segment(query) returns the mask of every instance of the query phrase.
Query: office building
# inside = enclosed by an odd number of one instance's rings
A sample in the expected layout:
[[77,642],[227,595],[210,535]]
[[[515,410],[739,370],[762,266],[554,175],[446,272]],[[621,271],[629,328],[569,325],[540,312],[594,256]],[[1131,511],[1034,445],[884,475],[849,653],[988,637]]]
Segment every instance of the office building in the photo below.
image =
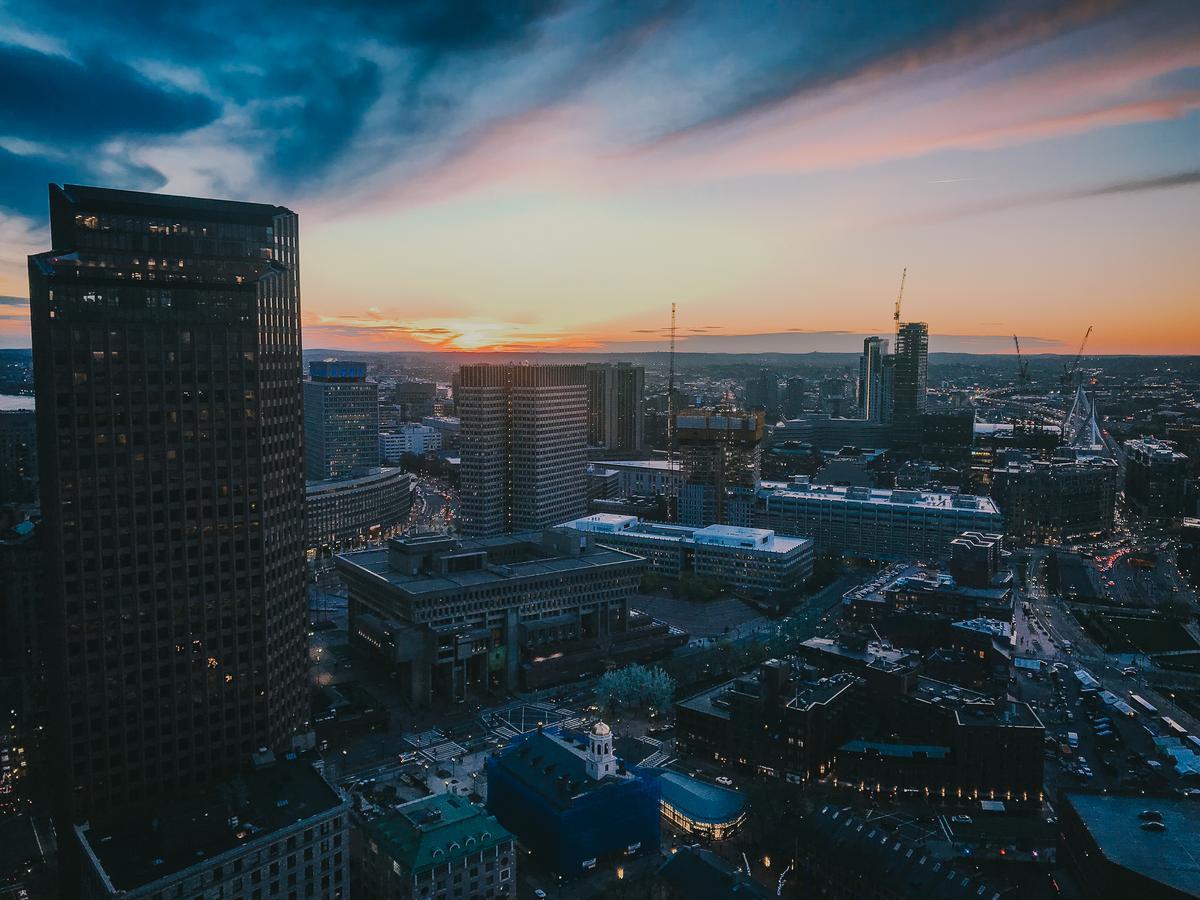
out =
[[889,422],[849,418],[832,417],[827,413],[811,413],[778,424],[772,429],[770,440],[772,446],[786,443],[809,444],[820,450],[837,451],[844,447],[869,448],[887,448],[893,445],[893,427]]
[[769,369],[764,368],[748,380],[745,392],[745,405],[748,410],[763,410],[766,419],[773,421],[779,417],[781,409],[781,400],[778,374]]
[[990,498],[968,495],[855,487],[815,486],[806,477],[797,477],[787,484],[764,482],[758,492],[755,525],[781,533],[808,536],[814,540],[816,552],[875,559],[937,560],[950,554],[950,542],[964,531],[996,532],[1004,530],[1001,514]]
[[586,507],[584,476],[588,427],[588,392],[587,367],[579,365],[479,365],[462,366],[455,398],[460,419],[461,489],[461,527],[466,535],[483,536],[541,529],[582,515]]
[[472,804],[464,797],[447,794],[437,794],[400,805],[379,815],[367,815],[351,829],[352,886],[354,900],[488,900],[499,897],[515,897],[517,858],[513,835],[483,808]]
[[1144,437],[1125,442],[1125,475],[1124,496],[1126,505],[1135,516],[1148,519],[1171,519],[1182,515],[1188,459],[1169,442]]
[[362,475],[379,466],[379,413],[378,384],[367,379],[365,363],[353,361],[315,361],[310,363],[310,377],[304,381],[304,422],[305,478],[315,481]]
[[737,678],[675,703],[676,721],[676,750],[680,755],[782,779],[798,785],[823,776],[837,749],[849,735],[857,679],[851,674],[837,674],[817,680],[806,680],[795,675],[786,661],[769,660],[750,676]]
[[644,398],[645,390],[645,368],[626,363],[607,364],[587,364],[588,400],[588,445],[616,453],[641,453],[645,448]]
[[761,472],[761,445],[764,433],[763,412],[729,413],[712,410],[698,410],[676,415],[676,438],[682,479],[678,497],[678,519],[681,524],[697,527],[719,524],[747,527],[752,525],[755,489]]
[[29,258],[31,309],[44,539],[49,575],[43,594],[50,610],[48,641],[59,750],[60,821],[186,791],[225,777],[257,746],[288,750],[307,735],[305,541],[297,215],[277,206],[51,185],[51,251]]
[[421,422],[423,426],[431,428],[439,434],[440,446],[442,450],[450,450],[457,449],[459,445],[459,437],[461,429],[461,420],[454,416],[442,416],[436,415],[422,418]]
[[469,691],[518,689],[540,679],[540,668],[566,679],[601,663],[606,654],[650,653],[678,642],[669,632],[650,628],[651,622],[631,615],[629,605],[638,588],[646,563],[638,556],[597,545],[590,536],[563,529],[530,534],[457,541],[441,535],[424,534],[391,539],[386,548],[359,551],[337,557],[338,570],[349,589],[349,627],[351,644],[397,673],[397,686],[415,703],[428,703],[433,697],[463,699]]
[[405,455],[423,455],[442,449],[442,432],[432,427],[421,424],[404,424],[394,430],[381,432],[378,436],[379,455],[381,463],[388,465],[397,465]]
[[969,587],[991,587],[1002,575],[1003,560],[1010,555],[1005,549],[1003,535],[974,532],[966,532],[951,541],[950,573],[957,583]]
[[36,774],[45,788],[52,759],[45,744],[44,727],[48,720],[47,659],[46,629],[49,611],[45,602],[43,587],[47,574],[41,533],[33,522],[24,520],[4,529],[0,536],[0,648],[0,706],[4,714],[0,721],[0,817],[16,808],[16,804],[31,794],[24,789],[31,774]]
[[169,898],[219,897],[223,900],[253,900],[288,897],[339,900],[350,897],[348,824],[351,802],[302,759],[275,760],[268,750],[255,753],[254,768],[212,787],[199,797],[171,802],[146,815],[112,821],[102,815],[74,828],[83,851],[82,897],[86,900],[165,900]]
[[382,537],[407,521],[413,505],[414,476],[398,468],[385,468],[364,476],[307,483],[305,493],[307,548],[313,550],[351,546]]
[[1058,455],[1050,459],[1035,459],[1028,454],[1008,452],[991,472],[991,495],[1004,516],[1005,531],[1011,540],[1021,543],[1059,542],[1079,537],[1109,532],[1113,528],[1120,470],[1116,461],[1106,456],[1083,454]]
[[434,415],[437,402],[438,385],[434,382],[411,381],[397,384],[390,393],[402,421],[418,421],[425,417]]
[[734,590],[761,598],[792,593],[813,575],[812,540],[782,536],[770,531],[719,525],[697,528],[640,521],[636,516],[598,513],[565,523],[562,527],[593,534],[598,544],[629,552],[644,558],[651,572],[669,578],[693,574],[716,581]]
[[909,790],[953,800],[987,800],[1036,805],[1042,803],[1045,726],[1027,703],[994,699],[963,687],[919,676],[900,696],[868,688],[868,710],[856,724],[860,736],[838,748],[832,769],[837,780],[871,793],[889,794]]
[[34,409],[0,411],[0,504],[31,504],[37,501],[38,473],[37,460],[36,419]]
[[782,405],[782,413],[785,419],[796,418],[803,413],[805,406],[807,384],[803,378],[797,377],[791,377],[786,380],[784,389]]
[[922,436],[922,417],[927,409],[928,351],[928,325],[922,322],[901,324],[896,335],[892,397],[892,420],[896,439],[903,444],[918,444]]
[[490,756],[486,762],[488,810],[530,850],[541,865],[562,876],[580,875],[595,866],[636,853],[657,856],[660,838],[660,798],[657,778],[629,769],[614,751],[614,736],[607,724],[598,721],[584,736],[541,729],[516,736],[498,755]]
[[859,365],[859,375],[857,399],[860,413],[863,419],[875,422],[890,422],[891,404],[890,392],[893,387],[891,375],[895,368],[889,365],[887,377],[885,379],[885,360],[889,355],[888,351],[889,341],[875,336],[864,339],[863,352]]
[[850,589],[843,597],[843,614],[849,620],[862,623],[872,623],[886,634],[895,635],[897,619],[912,618],[912,634],[904,641],[894,638],[905,647],[927,649],[945,634],[938,634],[938,622],[948,624],[953,620],[985,616],[1012,619],[1013,587],[1010,578],[998,578],[993,582],[976,586],[961,582],[943,568],[929,566],[899,564],[888,568],[867,583]]
[[673,464],[664,458],[646,460],[607,460],[596,462],[591,465],[595,478],[607,478],[607,472],[615,473],[615,487],[605,489],[616,492],[609,496],[656,496],[677,497],[684,479],[678,461]]

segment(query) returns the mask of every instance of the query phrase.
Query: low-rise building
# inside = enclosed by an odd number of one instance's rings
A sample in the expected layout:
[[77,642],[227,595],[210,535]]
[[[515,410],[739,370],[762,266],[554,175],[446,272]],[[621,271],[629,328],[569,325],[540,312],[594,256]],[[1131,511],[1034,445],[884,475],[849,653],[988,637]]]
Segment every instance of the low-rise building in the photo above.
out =
[[754,595],[769,596],[794,591],[813,574],[812,540],[778,535],[769,530],[713,525],[702,528],[646,522],[629,515],[594,514],[566,523],[562,526],[595,535],[597,543],[634,553],[645,558],[651,572],[671,578],[690,573],[719,581],[731,588]]
[[914,790],[954,800],[997,800],[1018,803],[1040,803],[1043,799],[1043,745],[1046,729],[1029,704],[990,697],[955,685],[920,677],[910,691],[899,697],[875,694],[869,698],[869,715],[860,723],[861,733],[836,751],[833,769],[836,779],[865,791],[886,793]]
[[1036,459],[1029,454],[1009,455],[992,471],[991,495],[1003,513],[1006,535],[1020,543],[1058,541],[1112,531],[1120,471],[1116,461],[1106,456],[1080,453],[1066,458]]
[[179,897],[220,897],[224,900],[258,900],[273,897],[309,897],[333,900],[349,897],[348,799],[302,759],[275,760],[269,752],[258,751],[255,769],[188,799],[173,798],[137,815],[111,820],[98,816],[74,829],[83,853],[82,896],[87,900],[164,900]]
[[1172,443],[1146,437],[1125,442],[1125,476],[1124,495],[1126,504],[1135,515],[1149,519],[1171,519],[1182,515],[1188,460],[1187,456],[1177,450]]
[[484,900],[515,895],[517,860],[513,835],[483,808],[472,804],[464,797],[443,793],[405,803],[384,814],[356,821],[351,836],[353,892],[356,900]]
[[1072,793],[1063,793],[1058,806],[1058,861],[1067,865],[1078,883],[1082,895],[1097,900],[1122,900],[1133,897],[1177,899],[1200,897],[1200,859],[1194,850],[1200,845],[1200,823],[1195,800],[1176,797]]
[[549,529],[544,532],[461,540],[438,534],[422,534],[390,539],[388,546],[338,556],[337,568],[349,590],[349,641],[375,661],[396,671],[397,685],[415,703],[426,704],[434,698],[464,699],[468,692],[536,686],[604,669],[606,659],[616,662],[649,659],[685,640],[685,635],[629,610],[646,565],[640,556],[596,544],[593,536],[566,529]]
[[368,539],[383,537],[390,530],[405,522],[412,508],[414,477],[399,468],[385,468],[374,473],[354,478],[310,482],[306,483],[305,500],[306,525],[309,550],[360,544]]
[[487,760],[488,810],[549,868],[562,876],[579,875],[603,861],[636,853],[657,854],[660,838],[660,796],[657,778],[631,769],[613,752],[613,733],[602,721],[581,736],[540,730],[515,737],[506,748]]
[[658,777],[660,792],[660,806],[663,818],[681,831],[709,840],[718,841],[729,837],[743,825],[747,815],[747,802],[743,793],[694,778],[679,772],[664,769]]
[[810,682],[794,677],[789,663],[773,660],[766,662],[754,676],[738,678],[676,702],[676,749],[679,754],[786,779],[794,783],[804,783],[825,773],[836,748],[848,734],[856,678],[844,673]]
[[800,476],[787,483],[762,482],[757,495],[755,525],[782,533],[808,536],[814,540],[816,552],[876,559],[910,559],[935,560],[949,555],[950,542],[964,531],[998,532],[1004,530],[1000,512],[990,498],[971,495],[850,487],[813,485],[807,477]]

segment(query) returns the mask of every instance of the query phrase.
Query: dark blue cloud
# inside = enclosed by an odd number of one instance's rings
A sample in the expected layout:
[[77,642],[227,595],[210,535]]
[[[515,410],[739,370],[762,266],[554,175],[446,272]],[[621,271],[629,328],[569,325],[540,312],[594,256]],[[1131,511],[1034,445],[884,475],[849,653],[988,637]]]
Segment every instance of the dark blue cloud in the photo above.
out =
[[[885,3],[830,4],[813,0],[745,5],[718,0],[648,0],[634,4],[587,0],[415,0],[393,4],[362,0],[317,0],[301,5],[265,0],[252,24],[233,0],[184,5],[151,0],[59,0],[52,32],[72,58],[0,45],[0,135],[54,148],[54,157],[73,160],[67,167],[39,157],[0,155],[0,205],[42,213],[45,180],[88,179],[126,188],[162,182],[154,171],[130,166],[123,148],[102,159],[108,139],[138,135],[133,147],[168,141],[210,123],[205,140],[240,149],[252,166],[255,190],[287,194],[345,191],[397,166],[411,178],[466,151],[493,125],[572,98],[602,82],[629,112],[617,126],[616,142],[632,145],[713,128],[868,71],[901,69],[914,58],[939,60],[982,46],[1007,47],[1040,39],[1121,11],[1123,0],[891,0]],[[47,29],[43,5],[18,2],[10,11],[34,33]],[[151,81],[140,72],[167,71],[194,90]],[[1179,0],[1150,0],[1154,8],[1178,17]],[[211,172],[199,157],[192,172]]]
[[166,178],[155,169],[125,162],[99,169],[92,163],[100,162],[83,154],[68,154],[64,157],[49,158],[38,154],[16,154],[0,147],[0,210],[44,220],[48,212],[48,184],[52,182],[103,183],[136,190],[158,190],[166,184]]
[[151,83],[128,66],[104,56],[90,55],[79,62],[19,47],[0,46],[0,84],[7,86],[0,93],[0,121],[5,123],[4,131],[32,141],[64,141],[79,143],[125,134],[164,134],[188,130],[215,120],[220,108],[209,98]]

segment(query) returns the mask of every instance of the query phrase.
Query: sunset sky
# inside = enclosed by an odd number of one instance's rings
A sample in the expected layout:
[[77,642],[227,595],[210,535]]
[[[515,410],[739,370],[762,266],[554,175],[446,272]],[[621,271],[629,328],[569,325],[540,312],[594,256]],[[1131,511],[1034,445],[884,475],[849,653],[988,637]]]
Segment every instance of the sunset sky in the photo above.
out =
[[851,350],[862,333],[887,332],[902,268],[909,267],[903,318],[930,322],[933,350],[1009,351],[1014,331],[1028,352],[1072,352],[1091,323],[1090,352],[1200,353],[1200,2],[748,2],[409,2],[385,11],[365,0],[291,4],[60,1],[51,17],[41,3],[0,4],[0,346],[28,346],[26,254],[47,249],[46,183],[68,182],[279,203],[300,212],[305,346],[353,349],[659,349],[675,301],[684,350]]

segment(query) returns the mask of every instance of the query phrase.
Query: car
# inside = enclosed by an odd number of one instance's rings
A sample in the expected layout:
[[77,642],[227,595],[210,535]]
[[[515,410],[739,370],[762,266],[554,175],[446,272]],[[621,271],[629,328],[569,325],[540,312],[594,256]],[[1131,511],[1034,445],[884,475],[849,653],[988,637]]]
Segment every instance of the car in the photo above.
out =
[[733,780],[729,777],[724,775],[720,775],[715,779],[716,783],[725,786],[733,786]]
[[1138,818],[1144,821],[1162,821],[1162,814],[1157,810],[1151,809],[1147,809],[1142,811],[1138,814]]
[[534,890],[533,895],[538,900],[544,900],[548,896],[544,890],[539,888]]
[[1142,830],[1150,832],[1160,833],[1167,830],[1166,825],[1160,821],[1151,820],[1143,822],[1140,826]]
[[961,815],[955,815],[951,817],[951,822],[957,824],[964,824],[968,825],[974,823],[971,816],[959,814]]

